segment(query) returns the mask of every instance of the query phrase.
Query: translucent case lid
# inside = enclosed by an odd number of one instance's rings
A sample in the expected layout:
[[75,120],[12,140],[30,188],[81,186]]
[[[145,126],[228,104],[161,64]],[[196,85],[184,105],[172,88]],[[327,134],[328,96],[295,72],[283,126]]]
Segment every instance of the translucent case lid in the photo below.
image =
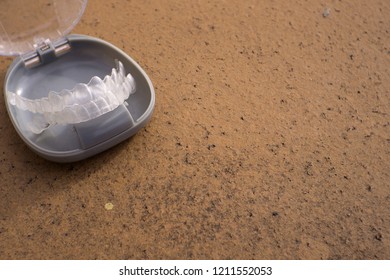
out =
[[33,50],[41,43],[47,40],[54,42],[68,34],[79,21],[83,13],[86,6],[87,0],[17,0],[0,0],[0,55],[20,55]]

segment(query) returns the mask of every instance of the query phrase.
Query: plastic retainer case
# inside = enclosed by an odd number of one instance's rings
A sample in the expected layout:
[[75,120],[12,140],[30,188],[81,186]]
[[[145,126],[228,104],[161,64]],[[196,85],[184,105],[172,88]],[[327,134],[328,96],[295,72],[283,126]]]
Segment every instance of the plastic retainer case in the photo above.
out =
[[152,116],[155,100],[154,88],[149,78],[141,67],[124,52],[111,44],[100,39],[83,35],[66,35],[78,22],[86,6],[87,0],[48,0],[42,1],[4,0],[0,12],[0,55],[18,56],[13,62],[7,72],[4,85],[5,102],[9,116],[18,134],[31,149],[41,156],[49,160],[59,162],[71,162],[81,160],[101,152],[129,138],[146,125]]

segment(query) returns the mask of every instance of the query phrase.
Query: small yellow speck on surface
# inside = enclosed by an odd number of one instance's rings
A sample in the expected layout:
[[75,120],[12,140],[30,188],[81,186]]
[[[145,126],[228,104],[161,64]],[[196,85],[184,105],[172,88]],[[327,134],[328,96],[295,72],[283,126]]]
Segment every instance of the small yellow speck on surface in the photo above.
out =
[[105,209],[108,210],[112,210],[114,206],[113,204],[109,202],[110,203],[106,203],[105,205]]

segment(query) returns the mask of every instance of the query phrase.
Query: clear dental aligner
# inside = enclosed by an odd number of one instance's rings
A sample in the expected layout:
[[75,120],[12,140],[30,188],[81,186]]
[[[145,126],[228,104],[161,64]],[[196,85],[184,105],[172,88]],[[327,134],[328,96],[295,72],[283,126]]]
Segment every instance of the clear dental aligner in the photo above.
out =
[[72,124],[84,122],[98,117],[113,110],[125,102],[131,94],[136,91],[136,86],[134,78],[129,74],[126,75],[124,67],[120,61],[116,61],[117,67],[112,69],[111,75],[105,76],[103,80],[96,76],[93,77],[88,84],[80,83],[75,86],[71,91],[65,89],[58,93],[53,91],[49,92],[48,97],[32,100],[8,91],[7,97],[10,104],[20,109],[33,113],[33,118],[28,127],[34,134],[39,134],[52,125],[59,124]]

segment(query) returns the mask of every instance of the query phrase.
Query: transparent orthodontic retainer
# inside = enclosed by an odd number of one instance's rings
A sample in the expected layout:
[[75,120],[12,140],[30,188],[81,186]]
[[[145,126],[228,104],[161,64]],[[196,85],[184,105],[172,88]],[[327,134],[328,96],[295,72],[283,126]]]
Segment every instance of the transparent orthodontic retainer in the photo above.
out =
[[[111,44],[99,39],[83,35],[65,35],[78,21],[85,8],[86,1],[75,0],[69,1],[49,0],[34,2],[35,7],[43,4],[35,10],[39,14],[26,24],[31,32],[25,32],[26,26],[14,27],[21,22],[14,18],[7,21],[6,14],[0,14],[0,55],[20,55],[13,62],[7,72],[4,85],[5,103],[11,120],[18,134],[31,149],[48,160],[59,162],[71,162],[81,160],[103,151],[130,137],[147,124],[152,115],[155,101],[155,95],[152,83],[141,67],[125,53]],[[17,0],[6,0],[10,6],[25,4],[29,1]],[[26,14],[31,15],[31,7],[20,8]]]

